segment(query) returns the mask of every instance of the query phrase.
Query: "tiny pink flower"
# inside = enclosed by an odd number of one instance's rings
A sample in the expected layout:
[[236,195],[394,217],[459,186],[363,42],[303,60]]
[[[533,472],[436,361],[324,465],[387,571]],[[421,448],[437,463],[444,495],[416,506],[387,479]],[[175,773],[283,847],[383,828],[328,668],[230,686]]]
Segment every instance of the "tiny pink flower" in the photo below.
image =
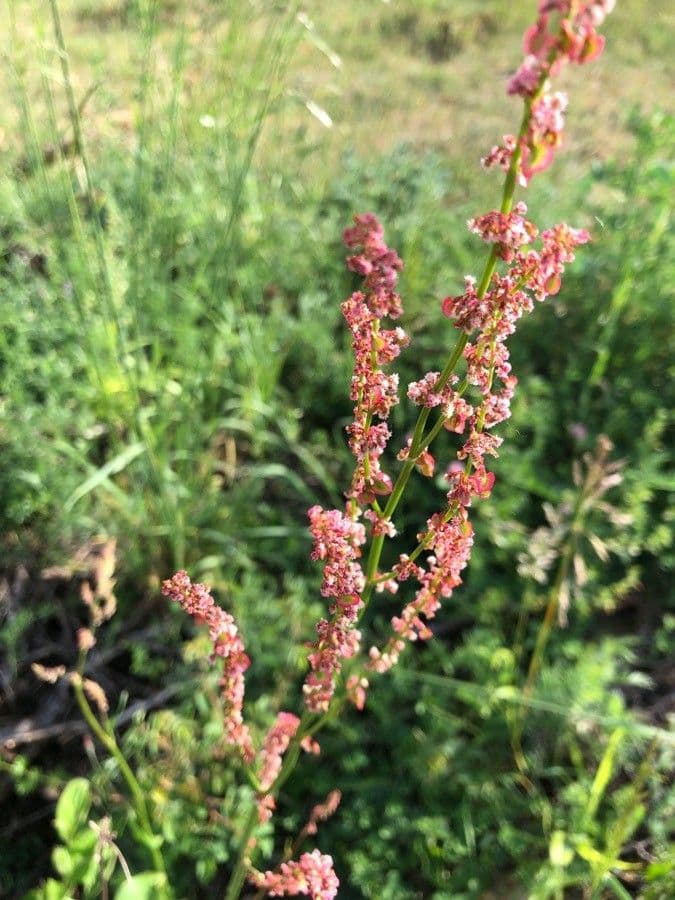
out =
[[531,243],[537,235],[537,228],[524,217],[528,207],[522,202],[518,202],[510,213],[504,213],[495,210],[479,217],[469,220],[468,225],[469,230],[479,235],[484,242],[496,244],[499,256],[508,262],[523,245]]
[[271,788],[281,769],[282,758],[299,727],[300,719],[292,713],[280,711],[275,722],[266,735],[260,754],[260,770],[258,776],[262,790],[266,791]]
[[493,146],[487,155],[481,159],[481,165],[486,169],[497,167],[501,169],[505,172],[509,169],[514,152],[517,146],[517,141],[515,135],[504,135],[502,144]]
[[340,883],[333,869],[333,861],[331,856],[322,854],[316,849],[309,853],[303,853],[299,860],[282,863],[277,872],[268,871],[264,873],[255,872],[249,877],[255,887],[265,889],[270,896],[276,897],[302,894],[308,896],[313,900],[334,900]]
[[340,804],[342,796],[340,790],[332,790],[327,796],[323,803],[315,805],[312,809],[307,823],[302,831],[302,835],[313,835],[317,833],[318,829],[318,823],[325,821],[331,817],[336,811]]
[[366,698],[366,694],[369,684],[366,678],[355,675],[351,675],[348,679],[346,685],[346,691],[347,697],[352,704],[360,711],[364,709]]

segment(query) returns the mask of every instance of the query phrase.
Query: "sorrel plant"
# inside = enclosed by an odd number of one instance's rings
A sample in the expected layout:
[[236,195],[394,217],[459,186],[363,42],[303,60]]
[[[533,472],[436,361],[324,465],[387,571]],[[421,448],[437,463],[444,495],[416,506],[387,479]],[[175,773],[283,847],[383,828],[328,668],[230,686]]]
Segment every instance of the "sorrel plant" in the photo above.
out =
[[[384,470],[382,460],[393,436],[387,422],[398,397],[398,375],[387,370],[410,341],[402,328],[388,324],[402,317],[402,302],[396,288],[403,261],[385,242],[383,227],[373,213],[358,214],[344,234],[348,268],[362,278],[362,285],[341,306],[351,336],[355,362],[350,393],[355,415],[346,432],[355,463],[343,510],[313,506],[308,512],[313,543],[312,558],[323,563],[322,595],[329,600],[328,615],[320,620],[307,658],[309,670],[303,685],[304,710],[301,716],[283,710],[261,740],[244,719],[245,672],[251,664],[234,618],[216,604],[208,588],[193,582],[182,569],[164,583],[162,592],[208,629],[214,657],[222,660],[221,684],[226,741],[238,750],[242,769],[255,794],[226,892],[226,900],[239,898],[247,880],[264,896],[306,894],[317,900],[331,900],[340,887],[331,857],[316,850],[283,860],[275,871],[258,869],[256,831],[273,816],[278,793],[297,765],[301,752],[320,752],[314,736],[349,702],[362,710],[372,678],[395,665],[408,643],[431,638],[430,622],[461,582],[474,540],[469,510],[476,500],[488,500],[496,477],[487,467],[487,458],[496,457],[502,440],[494,429],[508,417],[517,379],[511,369],[507,344],[522,315],[560,290],[565,266],[573,261],[576,248],[590,240],[587,232],[561,223],[540,231],[527,217],[527,207],[515,194],[550,165],[562,141],[566,97],[550,85],[565,63],[589,63],[601,53],[605,39],[596,31],[615,4],[612,0],[541,0],[536,21],[524,36],[525,57],[508,84],[508,94],[522,99],[523,113],[518,134],[508,134],[482,158],[483,167],[501,169],[505,174],[500,207],[470,220],[467,227],[489,246],[481,275],[466,277],[463,293],[443,299],[441,312],[459,332],[444,369],[428,372],[407,387],[407,398],[421,408],[411,436],[395,444],[400,468],[395,479]],[[441,463],[449,487],[442,507],[421,525],[414,547],[385,565],[382,560],[386,541],[396,535],[394,517],[413,473],[430,479],[439,466],[430,449],[443,430],[458,437],[456,458]],[[364,649],[359,625],[379,594],[400,592],[407,597],[379,643]],[[116,753],[112,730],[99,728],[80,681],[73,679],[78,701],[104,744]],[[301,837],[317,832],[317,822],[335,812],[340,796],[337,791],[315,809]],[[144,831],[151,835],[149,816],[141,795]],[[160,869],[161,853],[151,841],[156,868]],[[135,795],[133,774],[125,772],[128,784]]]

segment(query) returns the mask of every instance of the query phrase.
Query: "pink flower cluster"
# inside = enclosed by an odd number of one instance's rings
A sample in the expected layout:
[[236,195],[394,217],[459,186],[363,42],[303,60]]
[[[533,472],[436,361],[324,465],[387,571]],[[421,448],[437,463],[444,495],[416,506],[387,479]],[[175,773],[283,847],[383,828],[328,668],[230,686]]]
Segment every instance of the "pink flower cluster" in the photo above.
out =
[[455,506],[449,519],[441,514],[436,514],[427,521],[427,532],[417,535],[430,553],[426,560],[426,566],[418,565],[406,556],[402,556],[393,570],[399,580],[416,579],[420,585],[412,601],[403,608],[400,616],[393,617],[392,624],[394,634],[389,640],[383,650],[371,646],[369,669],[382,674],[395,664],[408,641],[427,640],[433,635],[427,623],[434,618],[441,605],[441,598],[447,599],[462,582],[461,573],[468,563],[473,542],[473,530],[464,507]]
[[360,547],[366,539],[364,526],[337,510],[326,510],[314,505],[308,512],[311,533],[314,540],[312,559],[325,561],[321,594],[333,600],[329,608],[330,619],[322,618],[317,625],[317,638],[308,657],[310,669],[303,688],[307,708],[313,712],[323,712],[327,710],[335,690],[335,679],[342,667],[342,660],[353,657],[359,649],[360,634],[354,626],[362,605],[361,592],[365,584],[365,577],[357,559],[360,555]]
[[[431,409],[451,402],[453,391],[450,383],[439,387],[440,377],[441,372],[433,371],[428,373],[420,380],[409,384],[407,395],[410,400],[417,405]],[[457,383],[458,379],[455,375],[452,380],[452,385]]]
[[[448,501],[464,506],[472,493],[482,497],[489,493],[489,479],[484,467],[485,455],[496,456],[502,439],[486,432],[510,417],[510,402],[518,381],[512,373],[506,341],[515,330],[517,322],[523,314],[533,309],[535,299],[540,301],[558,291],[565,265],[573,260],[575,248],[591,239],[586,231],[561,224],[543,232],[541,249],[528,248],[524,250],[512,240],[512,229],[507,224],[507,237],[502,242],[492,228],[482,229],[475,228],[486,242],[506,246],[509,252],[500,254],[511,264],[505,274],[495,273],[487,291],[479,298],[473,280],[467,280],[465,295],[445,298],[442,305],[444,314],[454,319],[457,328],[475,337],[465,345],[463,353],[467,366],[466,383],[477,388],[481,395],[481,402],[474,408],[465,406],[452,430],[459,434],[468,429],[468,437],[458,453],[458,459],[469,459],[474,474],[450,473],[452,486]],[[522,232],[525,245],[536,232],[533,227]],[[492,388],[496,377],[502,382],[499,391]]]
[[[208,587],[199,583],[193,583],[185,571],[181,570],[171,578],[163,582],[162,593],[180,605],[199,624],[206,624],[213,644],[213,658],[223,658],[223,671],[220,684],[225,708],[225,732],[227,741],[237,747],[246,763],[251,765],[257,757],[249,730],[243,721],[243,704],[245,688],[244,674],[250,663],[233,617],[229,613],[217,606]],[[298,731],[300,720],[295,714],[281,711],[263,741],[258,760],[258,780],[260,786],[257,799],[260,822],[265,822],[270,818],[275,807],[274,796],[269,792],[281,770],[283,756]],[[306,752],[319,752],[318,744],[306,736],[300,744]]]
[[318,830],[318,823],[323,822],[333,816],[340,804],[342,795],[339,790],[332,790],[327,796],[325,802],[315,805],[312,809],[308,821],[302,831],[302,836],[315,835]]
[[[526,217],[527,207],[521,201],[511,209],[507,206],[470,220],[467,227],[494,248],[497,258],[507,264],[507,273],[494,272],[486,290],[477,291],[475,278],[466,277],[464,294],[444,299],[441,310],[471,339],[462,351],[467,369],[461,386],[455,374],[443,381],[439,372],[430,372],[407,388],[409,400],[428,409],[439,408],[445,428],[465,437],[446,476],[449,483],[447,512],[430,518],[415,556],[424,551],[429,553],[423,566],[404,555],[393,569],[393,578],[382,582],[388,588],[413,577],[420,585],[412,601],[392,621],[393,635],[382,649],[371,647],[369,669],[383,673],[396,662],[406,642],[431,637],[428,621],[435,616],[441,602],[461,581],[460,573],[468,561],[473,538],[467,512],[474,498],[487,499],[494,485],[494,474],[486,469],[485,457],[497,455],[502,439],[490,431],[510,416],[510,404],[517,382],[511,370],[506,340],[515,330],[518,319],[538,302],[558,292],[565,265],[573,260],[576,247],[590,240],[588,233],[562,224],[543,232],[539,250],[532,246],[539,232]],[[564,94],[545,91],[548,76],[556,73],[566,60],[579,63],[592,59],[601,51],[604,42],[595,30],[614,5],[610,0],[583,3],[573,0],[542,0],[537,23],[525,35],[526,60],[509,84],[509,92],[524,96],[529,114],[520,140],[507,134],[501,146],[494,146],[482,162],[511,173],[525,186],[534,173],[547,166],[561,141],[567,100]],[[474,407],[461,396],[469,385],[477,389],[481,398]],[[400,460],[409,457],[408,446],[399,453]]]
[[[538,230],[526,219],[527,205],[519,202],[510,213],[495,211],[469,221],[469,228],[496,248],[497,256],[509,266],[507,274],[494,274],[488,290],[479,295],[474,278],[466,277],[464,295],[445,298],[443,310],[465,334],[476,337],[463,348],[467,371],[462,386],[456,374],[442,380],[440,372],[430,372],[408,386],[408,399],[428,410],[438,409],[445,429],[465,437],[449,472],[448,513],[430,517],[425,533],[418,536],[428,554],[423,566],[402,557],[389,577],[379,578],[378,588],[395,593],[400,582],[413,577],[419,585],[412,600],[392,620],[393,635],[383,649],[371,648],[369,669],[381,672],[393,665],[408,640],[426,639],[432,634],[428,625],[442,602],[458,586],[472,547],[472,531],[467,512],[474,498],[487,499],[494,485],[494,474],[486,470],[485,457],[496,456],[502,440],[490,430],[508,417],[517,379],[512,374],[506,342],[523,313],[533,309],[533,297],[539,300],[558,289],[564,265],[572,260],[575,246],[589,239],[586,233],[562,225],[541,234],[541,249],[533,249]],[[348,515],[315,507],[308,512],[314,541],[313,558],[325,561],[322,594],[333,599],[330,620],[322,618],[317,627],[318,637],[309,656],[311,670],[304,687],[306,704],[313,713],[327,711],[343,661],[357,654],[361,635],[354,627],[362,607],[361,593],[366,582],[357,560],[366,531],[358,521],[362,503],[374,503],[362,516],[371,523],[372,536],[392,536],[396,531],[374,502],[378,493],[389,493],[391,484],[378,465],[390,435],[385,421],[373,425],[373,417],[385,419],[396,399],[396,386],[378,367],[395,358],[404,342],[403,331],[381,331],[367,293],[356,292],[342,307],[351,331],[356,361],[352,387],[355,421],[347,430],[358,463],[349,496]],[[369,289],[378,292],[378,313],[391,301],[397,268],[378,266],[377,259],[399,259],[383,244],[381,227],[373,216],[356,216],[356,226],[346,232],[348,245],[362,247],[361,255],[349,258],[348,265],[371,280]],[[360,709],[364,705],[368,681],[360,675],[351,675],[346,684],[347,696]],[[436,462],[427,447],[419,449],[414,464],[425,476],[432,476]],[[468,386],[479,389],[480,401],[473,406],[462,395]],[[400,461],[409,458],[410,442],[397,454]],[[395,314],[401,310],[398,297],[394,304]]]
[[332,857],[314,850],[310,853],[303,853],[298,860],[282,863],[278,872],[268,871],[264,873],[254,871],[249,878],[255,887],[266,890],[269,896],[276,897],[292,895],[307,895],[313,900],[333,900],[337,895],[339,880],[334,872]]
[[[310,530],[314,540],[312,559],[324,561],[322,595],[331,598],[330,619],[322,618],[317,626],[317,638],[308,657],[310,671],[303,689],[308,710],[317,713],[326,711],[334,694],[336,681],[344,660],[353,657],[359,649],[360,635],[355,626],[362,605],[361,596],[366,580],[357,560],[366,537],[365,526],[358,522],[363,506],[373,504],[378,496],[390,494],[392,479],[382,470],[380,460],[391,434],[386,421],[398,398],[398,375],[386,373],[383,368],[394,361],[409,341],[402,328],[381,328],[381,318],[398,318],[402,311],[401,299],[396,290],[398,275],[403,265],[397,253],[385,244],[382,226],[372,213],[354,216],[354,225],[344,231],[343,239],[347,247],[357,252],[347,258],[347,268],[363,277],[363,286],[342,304],[343,316],[350,330],[355,361],[350,393],[354,405],[354,419],[347,429],[350,448],[357,461],[347,498],[347,514],[315,506],[309,510]],[[370,522],[372,534],[391,536],[395,533],[394,524],[374,508],[365,511],[364,518]],[[348,696],[359,709],[364,705],[367,680],[353,676],[347,683]]]
[[354,225],[343,232],[343,241],[347,247],[359,251],[347,259],[347,265],[349,269],[364,277],[364,292],[367,298],[369,308],[376,318],[399,318],[402,312],[401,300],[396,290],[398,274],[404,266],[397,252],[385,245],[382,225],[374,214],[366,213],[354,216]]
[[273,797],[269,792],[282,768],[282,758],[296,734],[301,720],[292,713],[280,711],[275,722],[269,730],[264,740],[260,755],[260,769],[258,775],[260,790],[258,798],[258,810],[260,822],[268,821],[275,807],[275,802]]
[[498,211],[492,211],[479,217],[469,220],[468,225],[469,230],[480,236],[483,241],[496,244],[498,256],[508,262],[517,250],[525,244],[531,243],[537,235],[537,228],[523,216],[527,211],[526,203],[520,201],[509,214]]
[[567,97],[561,92],[551,94],[548,90],[548,78],[557,74],[566,62],[581,64],[596,59],[603,50],[605,39],[596,30],[615,6],[615,0],[540,0],[537,22],[524,34],[524,61],[508,83],[508,94],[522,96],[530,105],[530,115],[527,130],[518,141],[512,134],[504,136],[503,144],[494,147],[482,161],[486,168],[496,166],[508,171],[513,154],[519,149],[519,165],[517,176],[520,183],[526,185],[534,174],[543,170],[551,163],[555,149],[561,145]]
[[171,579],[164,580],[161,593],[178,603],[199,624],[206,624],[213,644],[213,656],[223,658],[224,665],[220,684],[225,708],[225,732],[227,741],[238,748],[244,760],[250,764],[256,755],[249,730],[244,723],[242,713],[245,686],[244,675],[250,663],[233,617],[224,610],[217,606],[208,588],[200,583],[193,584],[185,571],[180,569]]
[[[386,316],[395,319],[402,313],[401,299],[396,290],[398,274],[403,265],[397,253],[385,244],[382,227],[374,214],[355,215],[354,226],[344,231],[344,242],[348,247],[360,251],[347,259],[348,267],[364,277],[363,289],[354,293],[342,305],[343,316],[351,332],[355,363],[350,392],[354,406],[354,421],[348,428],[349,444],[357,463],[348,495],[360,503],[371,503],[377,495],[389,494],[392,487],[391,478],[381,470],[380,459],[391,433],[385,422],[398,399],[398,375],[385,373],[381,368],[391,363],[409,341],[402,328],[382,329],[379,321]],[[374,416],[381,420],[375,424]]]
[[604,48],[605,40],[596,30],[615,6],[615,0],[540,0],[537,22],[527,30],[524,37],[525,59],[509,84],[508,93],[532,97],[539,88],[543,78],[556,75],[566,62],[581,64],[597,58]]

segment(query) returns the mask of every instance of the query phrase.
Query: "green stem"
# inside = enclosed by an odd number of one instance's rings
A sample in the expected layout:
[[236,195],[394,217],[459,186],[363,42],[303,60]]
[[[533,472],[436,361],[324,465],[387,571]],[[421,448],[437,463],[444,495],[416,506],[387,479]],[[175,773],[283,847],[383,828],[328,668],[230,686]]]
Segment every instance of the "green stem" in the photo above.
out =
[[232,873],[225,895],[225,900],[238,900],[240,893],[245,881],[248,870],[248,846],[258,822],[258,811],[257,806],[254,802],[245,825],[241,841],[239,854],[236,866]]
[[569,567],[572,557],[573,545],[571,540],[565,550],[549,598],[543,619],[539,628],[528,670],[526,681],[523,690],[523,710],[531,697],[540,671],[544,655],[560,603],[560,593],[568,573]]
[[587,480],[578,493],[571,519],[568,541],[562,553],[543,618],[538,630],[523,689],[520,708],[516,716],[511,742],[515,760],[523,775],[527,769],[527,763],[522,747],[522,737],[526,712],[536,685],[552,630],[554,621],[560,605],[560,598],[563,585],[568,576],[575,549],[575,540],[582,528],[584,501],[589,487],[587,475]]
[[116,741],[112,727],[109,722],[107,728],[103,727],[91,709],[84,692],[81,677],[78,673],[78,677],[73,676],[71,682],[78,705],[91,731],[95,735],[117,762],[123,777],[127,784],[130,792],[133,805],[140,825],[148,838],[147,844],[155,870],[167,874],[162,855],[156,845],[157,837],[152,828],[150,817],[142,789]]

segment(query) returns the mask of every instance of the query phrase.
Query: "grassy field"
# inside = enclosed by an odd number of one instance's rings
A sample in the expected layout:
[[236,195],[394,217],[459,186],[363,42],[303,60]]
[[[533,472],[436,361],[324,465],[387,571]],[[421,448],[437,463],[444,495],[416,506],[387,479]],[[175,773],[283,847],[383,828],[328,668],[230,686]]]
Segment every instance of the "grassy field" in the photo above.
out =
[[[529,2],[512,4],[497,0],[436,0],[334,3],[317,0],[303,17],[299,43],[292,58],[268,134],[275,157],[280,147],[294,155],[297,140],[321,150],[308,170],[314,178],[346,152],[362,154],[386,152],[403,143],[440,152],[465,173],[482,149],[513,126],[515,102],[504,98],[501,88],[518,58],[520,37],[532,15]],[[634,105],[646,110],[667,107],[675,82],[675,66],[669,49],[675,14],[668,0],[651,0],[647,16],[641,0],[623,0],[605,27],[612,54],[600,59],[592,72],[566,72],[560,86],[571,94],[568,148],[558,179],[573,177],[579,158],[611,159],[631,144],[625,116]],[[222,104],[214,82],[231,67],[241,81],[244,70],[254,71],[257,42],[265,33],[264,3],[252,3],[245,36],[237,34],[232,44],[232,24],[218,4],[202,2],[185,7],[174,1],[156,3],[157,17],[149,65],[155,103],[174,81],[177,53],[182,61],[184,127],[188,133],[204,115],[222,124],[232,116],[231,104]],[[92,139],[129,142],[138,118],[138,77],[147,58],[136,3],[68,0],[60,5],[78,100],[95,90],[86,107],[85,126]],[[30,64],[31,98],[39,103],[39,79],[45,74],[57,90],[60,79],[46,8],[25,0],[12,0],[17,32],[14,52],[34,63],[36,49],[44,43],[45,68]],[[0,149],[11,157],[16,144],[16,109],[7,103],[0,114]],[[2,74],[3,95],[11,95],[11,77],[5,65]],[[315,104],[331,121],[318,111],[314,116],[306,104]],[[9,44],[9,28],[5,28],[5,46]],[[64,114],[59,123],[68,130]]]
[[[351,463],[344,441],[351,359],[338,305],[352,288],[339,237],[355,210],[374,209],[406,262],[402,285],[413,348],[402,356],[402,381],[441,365],[454,334],[437,303],[481,264],[481,247],[466,233],[465,219],[495,205],[499,178],[482,172],[477,161],[520,117],[503,85],[520,58],[520,35],[533,16],[534,2],[316,0],[301,16],[277,2],[1,1],[0,138],[0,784],[0,897],[14,900],[55,872],[55,801],[73,775],[89,779],[94,821],[109,817],[133,873],[148,867],[117,762],[83,737],[82,722],[69,691],[36,682],[30,664],[75,665],[75,631],[86,622],[82,582],[107,596],[113,588],[97,562],[115,540],[116,616],[102,629],[86,670],[107,692],[122,746],[151,805],[177,897],[221,897],[248,799],[223,740],[217,681],[205,644],[159,596],[159,581],[180,566],[210,583],[241,625],[252,660],[248,709],[255,729],[265,728],[277,706],[296,708],[306,641],[323,610],[305,524],[309,505],[339,506]],[[323,753],[284,788],[276,824],[260,834],[260,847],[276,859],[301,828],[306,810],[338,786],[343,806],[316,839],[336,859],[342,898],[392,900],[671,898],[675,893],[672,818],[674,639],[672,479],[673,192],[672,3],[620,0],[606,27],[607,51],[595,64],[565,71],[561,86],[571,94],[566,141],[553,169],[534,183],[527,202],[543,226],[565,218],[594,232],[559,295],[524,322],[511,351],[520,385],[497,468],[494,497],[475,511],[476,547],[466,582],[438,623],[436,637],[372,690],[365,713],[348,715],[322,738]],[[442,483],[416,482],[399,524],[403,538],[436,508]],[[546,630],[546,610],[569,601],[566,624]],[[541,673],[529,686],[526,672],[544,642]],[[392,612],[383,606],[366,626],[375,634]],[[403,434],[412,411],[403,403],[393,418]],[[79,885],[73,897],[101,897],[99,886]],[[109,881],[123,897],[118,867]]]

